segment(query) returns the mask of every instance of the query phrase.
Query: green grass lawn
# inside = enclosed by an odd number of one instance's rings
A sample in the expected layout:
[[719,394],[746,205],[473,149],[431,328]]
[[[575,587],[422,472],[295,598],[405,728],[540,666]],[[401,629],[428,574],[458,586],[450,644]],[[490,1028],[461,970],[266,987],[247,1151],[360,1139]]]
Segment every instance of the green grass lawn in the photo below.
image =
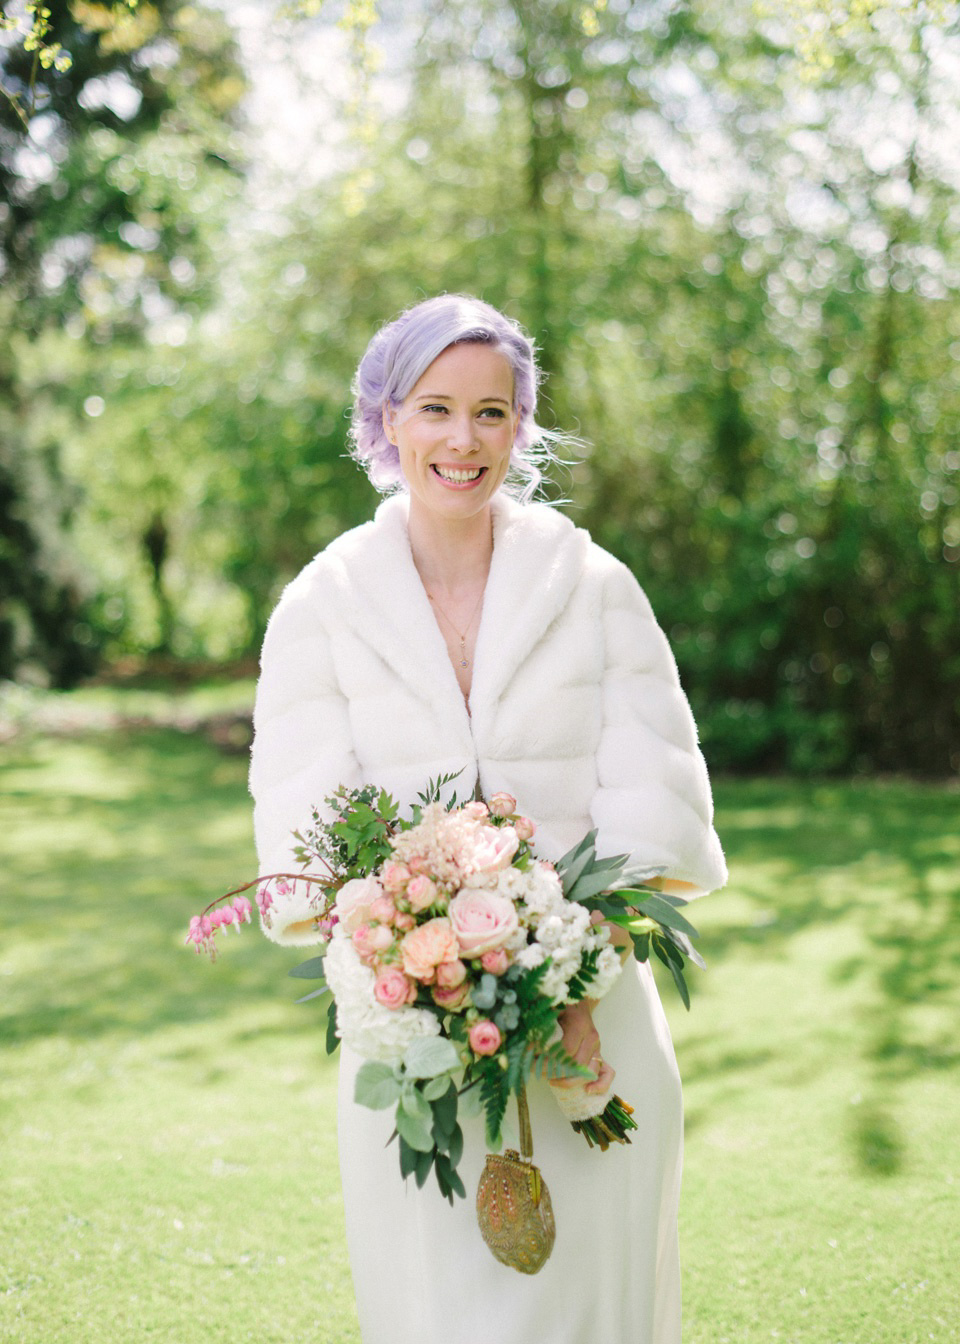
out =
[[[29,1344],[124,1344],[135,1341],[359,1344],[345,1255],[335,1152],[335,1065],[326,1060],[316,1005],[294,1006],[298,990],[283,974],[296,957],[244,930],[213,967],[182,947],[186,923],[208,897],[253,873],[244,760],[182,733],[148,729],[56,739],[22,738],[5,748],[1,841],[4,927],[0,949],[0,1340]],[[764,780],[718,786],[719,827],[731,861],[731,886],[695,908],[709,971],[695,973],[690,1016],[665,988],[686,1090],[687,1144],[682,1219],[687,1344],[782,1340],[805,1344],[899,1344],[960,1339],[958,969],[960,946],[960,793],[902,783],[815,784]]]

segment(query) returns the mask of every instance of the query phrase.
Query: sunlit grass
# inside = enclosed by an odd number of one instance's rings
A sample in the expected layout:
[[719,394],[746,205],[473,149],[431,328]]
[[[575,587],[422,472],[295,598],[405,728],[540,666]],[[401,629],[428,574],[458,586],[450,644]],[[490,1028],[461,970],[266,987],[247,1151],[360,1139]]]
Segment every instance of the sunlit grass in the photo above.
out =
[[[125,1344],[128,1340],[359,1343],[346,1263],[335,1153],[335,1069],[324,1058],[319,1015],[283,974],[295,958],[245,930],[212,967],[181,946],[186,921],[208,898],[253,871],[244,760],[181,733],[151,731],[15,744],[0,775],[5,929],[0,954],[2,1022],[0,1261],[0,1339],[35,1344]],[[682,1224],[687,1344],[781,1340],[805,1344],[901,1344],[958,1339],[960,1295],[957,1284],[958,947],[960,943],[960,794],[905,784],[800,784],[766,781],[723,784],[718,790],[720,828],[731,858],[732,886],[694,910],[710,970],[696,975],[689,1017],[665,988],[686,1088],[687,1142]]]

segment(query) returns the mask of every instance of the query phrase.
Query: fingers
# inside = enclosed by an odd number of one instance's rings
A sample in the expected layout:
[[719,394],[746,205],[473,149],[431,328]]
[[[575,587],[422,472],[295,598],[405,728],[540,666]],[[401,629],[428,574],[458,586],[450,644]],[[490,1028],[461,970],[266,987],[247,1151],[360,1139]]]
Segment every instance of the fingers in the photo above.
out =
[[611,1088],[616,1072],[610,1064],[601,1060],[599,1064],[599,1072],[596,1080],[585,1085],[584,1091],[588,1093],[603,1095]]

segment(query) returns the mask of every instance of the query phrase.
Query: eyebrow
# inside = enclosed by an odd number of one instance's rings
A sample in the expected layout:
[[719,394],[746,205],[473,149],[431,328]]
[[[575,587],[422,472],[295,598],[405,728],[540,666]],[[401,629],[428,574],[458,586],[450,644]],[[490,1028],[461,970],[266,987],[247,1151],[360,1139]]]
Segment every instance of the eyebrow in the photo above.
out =
[[[417,399],[418,402],[423,401],[448,401],[453,399],[449,395],[445,394],[421,394]],[[487,396],[478,399],[483,402],[496,402],[508,406],[511,404],[508,400],[495,396]]]

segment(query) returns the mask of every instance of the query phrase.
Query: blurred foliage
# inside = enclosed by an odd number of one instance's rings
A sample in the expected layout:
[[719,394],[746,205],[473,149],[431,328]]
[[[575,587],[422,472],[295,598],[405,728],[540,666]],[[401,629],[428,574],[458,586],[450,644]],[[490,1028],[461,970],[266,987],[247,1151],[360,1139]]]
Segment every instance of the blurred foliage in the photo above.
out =
[[[415,19],[382,3],[378,28],[360,14],[352,34],[365,49],[335,120],[344,134],[336,170],[312,188],[274,178],[269,195],[234,197],[229,125],[243,90],[220,14],[162,4],[164,62],[112,53],[143,100],[129,119],[76,106],[83,83],[64,91],[57,174],[39,186],[23,175],[23,134],[4,123],[8,183],[24,202],[10,228],[27,252],[6,262],[18,286],[21,334],[0,347],[20,397],[11,470],[54,455],[68,509],[37,502],[22,514],[87,575],[86,625],[109,657],[164,646],[182,657],[234,657],[255,650],[279,586],[341,529],[370,515],[376,498],[344,459],[352,371],[373,330],[405,305],[440,289],[476,292],[520,318],[536,336],[549,380],[542,420],[580,431],[593,447],[557,481],[573,517],[636,571],[673,643],[712,765],[734,769],[957,771],[960,767],[960,378],[960,179],[956,9],[893,4],[856,12],[813,81],[785,14],[760,19],[749,1],[587,5],[569,0],[423,0]],[[404,106],[385,111],[377,95],[377,41]],[[30,573],[58,572],[35,551]],[[75,64],[70,80],[87,47],[66,35]]]

